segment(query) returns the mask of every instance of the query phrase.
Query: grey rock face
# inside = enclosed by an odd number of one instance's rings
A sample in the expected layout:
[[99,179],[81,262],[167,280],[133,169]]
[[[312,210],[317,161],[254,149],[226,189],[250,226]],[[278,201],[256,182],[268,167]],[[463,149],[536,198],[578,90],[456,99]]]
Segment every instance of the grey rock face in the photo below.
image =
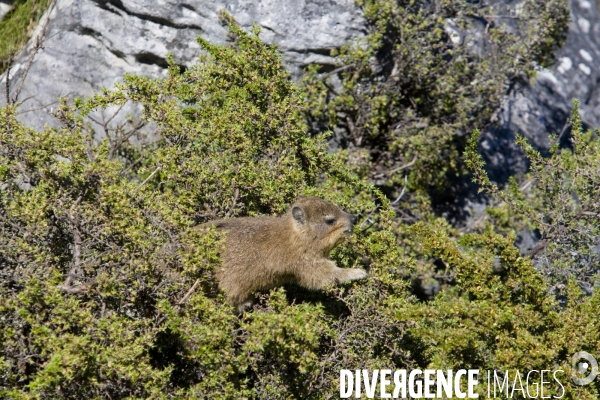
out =
[[[219,10],[226,10],[247,30],[254,21],[262,28],[261,36],[266,42],[279,45],[284,61],[294,77],[298,77],[306,64],[317,63],[333,68],[334,61],[329,55],[330,50],[363,35],[366,29],[364,18],[353,0],[258,0],[252,1],[164,0],[159,2],[147,0],[58,0],[49,16],[43,49],[36,54],[19,98],[22,102],[20,120],[37,129],[57,123],[49,113],[58,97],[88,96],[103,87],[111,88],[126,73],[155,77],[165,76],[166,54],[171,51],[176,62],[185,66],[192,65],[201,51],[194,38],[201,36],[212,42],[224,44],[227,40],[227,30],[218,18]],[[542,151],[549,147],[548,133],[563,133],[562,141],[568,138],[567,122],[573,99],[580,99],[583,121],[590,126],[600,126],[600,17],[597,0],[571,0],[572,23],[566,45],[560,52],[557,64],[551,70],[540,70],[536,83],[524,88],[507,100],[499,115],[499,123],[485,132],[481,149],[488,162],[490,174],[497,182],[503,182],[513,173],[526,171],[526,161],[514,142],[515,133],[521,133]],[[11,71],[12,96],[29,61],[35,39],[18,57]],[[513,2],[509,0],[489,0],[510,7]],[[4,74],[0,79],[2,86],[6,78]],[[4,104],[4,96],[0,96],[0,105]]]
[[[219,19],[220,9],[229,12],[241,26],[248,30],[255,21],[262,29],[261,38],[271,44],[278,44],[285,63],[294,77],[298,77],[304,65],[314,63],[333,66],[334,60],[329,56],[330,50],[364,34],[364,18],[353,0],[267,0],[250,2],[241,0],[220,1],[192,0],[151,1],[147,0],[58,0],[50,14],[45,33],[44,48],[36,54],[19,97],[22,102],[20,120],[33,128],[42,129],[45,124],[55,125],[56,121],[49,113],[56,104],[57,97],[85,97],[104,87],[110,88],[127,73],[153,77],[165,76],[167,52],[171,52],[176,62],[184,67],[193,64],[201,52],[195,40],[199,35],[213,43],[226,43],[228,30]],[[15,96],[15,91],[30,59],[38,28],[31,42],[18,57],[11,71],[11,96]],[[4,86],[5,74],[0,77],[0,83]],[[6,103],[2,97],[0,106]]]
[[569,129],[568,122],[574,98],[580,100],[580,111],[583,122],[590,127],[600,127],[600,12],[597,0],[571,0],[571,23],[566,43],[558,53],[557,63],[549,70],[543,69],[539,71],[536,82],[510,97],[501,111],[499,124],[487,130],[483,136],[482,151],[487,161],[491,177],[498,182],[505,182],[510,175],[526,171],[528,166],[523,154],[514,144],[515,134],[519,133],[529,139],[532,144],[544,153],[549,149],[549,133],[560,135],[561,144],[568,145]]

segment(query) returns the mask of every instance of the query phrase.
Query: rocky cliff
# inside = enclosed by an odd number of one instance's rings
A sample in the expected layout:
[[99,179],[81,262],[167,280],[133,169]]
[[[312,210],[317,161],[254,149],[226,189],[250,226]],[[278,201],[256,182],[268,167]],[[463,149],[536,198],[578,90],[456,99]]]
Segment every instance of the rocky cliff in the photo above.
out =
[[[22,102],[20,119],[37,129],[56,123],[50,113],[58,97],[87,96],[103,87],[110,87],[126,73],[157,77],[165,74],[167,52],[171,52],[176,62],[184,66],[191,65],[201,52],[194,38],[201,36],[213,42],[222,43],[228,40],[227,31],[219,17],[219,10],[226,10],[246,29],[255,21],[262,29],[262,38],[269,43],[278,44],[286,64],[296,79],[304,66],[311,63],[334,65],[335,61],[329,55],[331,50],[364,34],[366,27],[360,10],[353,0],[285,0],[241,1],[174,0],[157,2],[145,0],[57,0],[45,26],[43,48],[36,52],[19,97]],[[559,53],[556,65],[550,70],[541,70],[535,83],[511,95],[504,104],[497,124],[485,133],[481,148],[490,165],[490,172],[497,181],[503,181],[512,173],[524,171],[528,166],[514,144],[514,134],[520,133],[526,136],[541,150],[548,149],[548,132],[562,134],[563,141],[568,135],[567,120],[573,99],[580,99],[583,121],[590,126],[600,126],[600,14],[596,0],[571,0],[571,28],[566,43]],[[34,51],[35,39],[43,31],[40,27],[27,47],[19,55],[11,71],[11,93],[12,97]],[[5,73],[0,79],[4,86]]]
[[[296,78],[304,66],[311,63],[334,64],[334,60],[329,56],[330,51],[363,34],[364,20],[353,0],[313,1],[285,0],[241,1],[172,0],[159,2],[144,0],[57,0],[45,27],[43,49],[37,52],[19,97],[23,103],[21,120],[39,130],[47,123],[53,126],[54,120],[49,113],[58,97],[88,96],[103,87],[111,88],[126,73],[155,77],[165,74],[167,52],[172,53],[175,61],[182,66],[192,65],[201,52],[195,40],[198,35],[214,43],[224,43],[227,39],[227,30],[219,17],[219,10],[226,10],[243,27],[248,29],[255,23],[262,28],[261,39],[272,44],[278,44],[286,64]],[[18,57],[11,71],[11,82],[17,82],[26,69],[34,49],[35,39],[41,32],[41,26],[27,47]],[[18,85],[13,83],[11,90],[13,96]],[[5,74],[0,78],[4,87]]]
[[501,111],[498,125],[487,130],[482,141],[482,150],[490,166],[491,177],[498,181],[503,182],[512,174],[525,171],[527,167],[523,158],[514,143],[514,136],[518,133],[527,137],[540,151],[547,151],[549,147],[549,133],[558,134],[565,145],[569,130],[568,121],[574,98],[580,100],[580,112],[584,123],[591,127],[600,127],[600,15],[598,2],[591,0],[571,0],[571,22],[566,43],[558,53],[556,64],[549,70],[543,69],[539,72],[535,83],[510,96]]

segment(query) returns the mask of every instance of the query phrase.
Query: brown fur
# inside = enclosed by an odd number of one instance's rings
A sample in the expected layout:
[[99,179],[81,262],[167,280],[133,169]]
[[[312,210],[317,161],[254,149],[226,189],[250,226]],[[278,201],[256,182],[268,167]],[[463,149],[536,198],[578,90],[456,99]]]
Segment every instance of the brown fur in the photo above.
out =
[[328,258],[330,251],[347,238],[351,234],[356,217],[343,211],[336,204],[314,197],[302,197],[281,217],[236,218],[213,221],[206,224],[215,226],[217,230],[226,232],[225,250],[222,256],[223,265],[217,273],[220,288],[224,291],[229,302],[241,311],[252,303],[253,293],[259,291],[265,291],[293,281],[308,289],[321,289],[331,284],[367,278],[366,270],[358,269],[340,269]]

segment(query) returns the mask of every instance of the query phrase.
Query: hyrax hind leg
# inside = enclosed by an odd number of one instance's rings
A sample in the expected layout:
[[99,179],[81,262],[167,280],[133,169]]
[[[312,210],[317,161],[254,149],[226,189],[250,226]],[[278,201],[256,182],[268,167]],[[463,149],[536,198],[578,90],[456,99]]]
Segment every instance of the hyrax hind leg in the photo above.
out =
[[250,297],[246,300],[236,305],[236,308],[239,314],[243,314],[244,312],[252,309],[252,307],[256,300],[254,296]]
[[341,283],[350,281],[363,279],[369,276],[365,270],[356,268],[352,269],[346,269],[337,267],[333,261],[329,260],[324,260],[316,264],[302,269],[297,275],[298,284],[306,288],[315,290],[322,289],[333,284]]

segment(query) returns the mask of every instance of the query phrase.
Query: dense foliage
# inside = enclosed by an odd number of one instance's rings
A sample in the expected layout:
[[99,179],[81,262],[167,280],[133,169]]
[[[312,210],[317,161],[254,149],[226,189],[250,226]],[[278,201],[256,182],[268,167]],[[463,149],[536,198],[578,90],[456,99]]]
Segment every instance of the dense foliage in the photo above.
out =
[[[75,108],[63,104],[56,114],[65,128],[36,132],[16,122],[14,106],[2,109],[0,166],[1,200],[0,285],[2,396],[61,396],[74,398],[201,394],[226,397],[286,391],[322,391],[319,375],[321,347],[336,336],[322,303],[315,300],[291,307],[280,291],[263,311],[238,319],[218,294],[212,272],[220,259],[214,235],[201,235],[193,225],[212,218],[280,212],[300,193],[324,196],[358,213],[373,208],[378,195],[369,186],[347,172],[345,165],[326,152],[323,137],[309,138],[302,118],[303,102],[300,92],[292,85],[275,49],[263,45],[255,34],[249,35],[233,27],[239,39],[235,48],[216,46],[200,41],[208,53],[204,62],[182,74],[173,63],[168,79],[157,80],[128,76],[117,90],[100,94],[87,101],[77,101]],[[394,236],[388,231],[359,236],[353,246],[341,249],[336,258],[341,265],[355,264],[359,254],[374,259],[373,267],[398,264],[399,250],[393,247]],[[144,104],[144,121],[153,121],[161,140],[140,147],[131,145],[127,137],[144,144],[139,122],[111,125],[111,117],[127,100]],[[104,136],[98,143],[84,119],[94,109],[105,109],[106,119],[93,118],[105,127]],[[403,282],[382,282],[378,286],[400,291]],[[284,375],[271,373],[278,363]],[[394,341],[392,334],[381,340]],[[308,375],[313,385],[305,386]],[[370,314],[369,319],[385,318]]]
[[496,204],[488,210],[489,217],[493,219],[496,226],[503,227],[514,234],[517,228],[539,231],[540,239],[528,254],[534,261],[537,268],[554,284],[553,290],[563,289],[570,279],[575,279],[584,291],[591,293],[593,287],[600,288],[600,170],[600,145],[598,128],[584,132],[576,100],[571,117],[571,149],[560,149],[557,136],[551,136],[550,155],[544,159],[522,136],[517,136],[517,142],[526,154],[531,166],[528,176],[518,177],[522,181],[520,186],[516,176],[511,178],[506,190],[500,190],[485,174],[481,159],[477,152],[477,134],[470,139],[467,154],[467,163],[474,169],[476,180],[484,190],[495,196]]
[[[566,195],[535,206],[521,217],[508,212],[503,224],[494,221],[502,213],[494,211],[481,229],[462,236],[444,220],[429,215],[410,226],[400,222],[389,200],[352,168],[353,160],[342,152],[328,154],[324,135],[311,135],[304,119],[308,108],[302,92],[291,82],[276,49],[260,42],[257,29],[248,34],[232,24],[233,46],[216,46],[199,39],[206,53],[199,64],[183,72],[171,61],[168,78],[155,80],[127,75],[122,85],[71,105],[65,103],[55,112],[64,127],[36,132],[17,122],[15,104],[0,110],[0,398],[336,398],[339,394],[339,369],[470,368],[522,371],[533,369],[563,369],[566,398],[598,398],[600,383],[577,387],[570,382],[572,353],[582,350],[598,355],[600,291],[584,297],[574,280],[567,280],[562,304],[548,293],[548,284],[529,258],[518,253],[513,225],[544,212]],[[220,239],[217,234],[201,234],[194,225],[214,218],[282,213],[298,194],[317,194],[361,216],[351,240],[332,255],[340,266],[366,265],[370,278],[315,294],[291,285],[263,294],[253,311],[238,317],[217,289],[213,271],[219,266]],[[580,178],[598,173],[598,143],[592,134],[575,133],[575,153],[556,150],[549,168],[533,168],[537,182],[547,182],[557,164],[565,179],[553,181],[566,193],[591,194]],[[424,301],[414,296],[405,277],[424,265],[437,268],[451,282],[434,300]],[[127,101],[143,105],[143,120],[115,117]],[[480,181],[487,187],[474,139],[468,156]],[[572,203],[571,221],[587,217]],[[584,219],[597,236],[597,220]],[[158,136],[146,138],[142,128],[150,128]],[[486,382],[481,378],[479,392],[484,393]],[[95,135],[91,123],[103,130]],[[542,195],[546,186],[536,185]]]
[[[310,102],[309,118],[316,129],[330,128],[336,131],[336,141],[363,169],[368,177],[391,197],[398,196],[405,184],[405,175],[412,193],[433,192],[435,202],[452,201],[456,195],[449,184],[456,175],[465,172],[461,157],[467,135],[475,128],[482,129],[495,120],[504,95],[529,82],[539,67],[551,65],[556,50],[565,42],[569,16],[568,4],[565,0],[537,1],[524,0],[517,5],[510,2],[382,0],[358,1],[370,26],[368,34],[362,41],[350,44],[339,51],[339,67],[330,72],[314,66],[303,82]],[[405,196],[399,206],[410,215],[421,209],[422,197]]]

